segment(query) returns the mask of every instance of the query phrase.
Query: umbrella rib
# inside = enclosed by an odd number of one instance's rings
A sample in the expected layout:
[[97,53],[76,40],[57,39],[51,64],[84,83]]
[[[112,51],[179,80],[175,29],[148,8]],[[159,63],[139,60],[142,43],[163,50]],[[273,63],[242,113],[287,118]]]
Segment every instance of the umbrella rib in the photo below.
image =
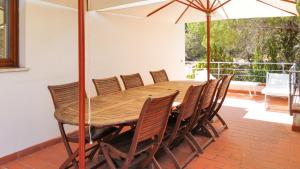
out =
[[272,7],[276,9],[280,10],[293,15],[296,16],[298,15],[294,13],[284,9],[278,7],[268,3],[261,0],[256,0],[259,2]]
[[[193,3],[190,2],[192,1],[189,0],[185,0],[190,3],[191,3],[190,7],[191,7],[195,9],[199,10],[206,13],[207,12],[206,9],[204,9],[198,6]],[[175,0],[178,2],[188,6],[189,4],[180,0]]]
[[197,3],[204,9],[205,9],[205,7],[201,0],[196,0]]
[[[190,0],[186,0],[188,3],[185,3],[187,6],[193,7],[193,6],[199,9],[201,9],[201,10],[205,10],[205,8],[202,8],[203,7],[197,6],[197,4],[194,3],[193,1]],[[189,4],[188,4],[189,3]]]
[[[191,6],[191,2],[185,9],[176,21],[175,24],[177,24],[186,12],[190,7]],[[195,0],[190,1],[193,3]]]
[[222,7],[226,4],[232,0],[228,0],[224,2],[218,6],[212,9],[212,13],[213,12],[220,8],[221,7]]
[[[224,10],[224,6],[221,7],[223,11],[226,16],[227,19],[229,19],[229,17],[225,9]],[[220,0],[218,0],[218,4],[220,5],[221,4]]]
[[177,1],[175,0],[173,0],[171,1],[166,4],[165,4],[157,9],[148,14],[147,17],[151,16],[152,15],[166,7],[170,5],[175,2]]
[[296,1],[290,0],[280,0],[282,1],[290,3],[292,3],[296,4]]
[[217,0],[214,0],[209,10],[212,10]]

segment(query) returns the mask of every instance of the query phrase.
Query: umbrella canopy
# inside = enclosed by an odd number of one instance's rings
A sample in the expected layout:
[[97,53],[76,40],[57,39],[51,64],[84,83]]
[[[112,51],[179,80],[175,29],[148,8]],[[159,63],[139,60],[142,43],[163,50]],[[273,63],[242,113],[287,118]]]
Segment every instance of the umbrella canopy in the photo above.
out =
[[296,0],[148,0],[148,4],[144,5],[136,5],[136,3],[101,9],[97,11],[111,13],[124,16],[143,18],[147,17],[153,20],[175,23],[180,23],[197,22],[206,21],[207,25],[207,80],[209,80],[210,74],[210,62],[211,58],[210,35],[211,20],[234,19],[248,18],[267,17],[290,16],[297,16],[296,4]]
[[[84,0],[85,4],[86,3],[88,11],[89,10],[97,10],[105,8],[109,8],[115,6],[119,6],[124,4],[135,3],[133,2],[143,1],[141,0]],[[78,9],[78,2],[75,0],[42,0],[51,3],[52,3],[76,9]]]
[[[206,12],[190,6],[186,11],[186,9],[189,4],[194,4],[200,7],[198,2],[202,2],[204,9],[207,7],[207,0],[174,0],[147,0],[148,3],[141,3],[141,0],[137,3],[133,3],[125,5],[114,6],[114,7],[94,9],[100,12],[111,13],[111,14],[125,16],[141,18],[146,18],[150,13],[155,11],[161,7],[167,5],[147,19],[151,20],[167,22],[171,23],[175,23],[180,16],[185,11],[184,15],[179,19],[177,23],[201,22],[206,21]],[[211,13],[211,20],[236,19],[251,18],[272,17],[293,16],[297,15],[296,4],[295,6],[296,0],[228,0],[208,0],[210,6],[218,7],[221,4],[225,4]]]

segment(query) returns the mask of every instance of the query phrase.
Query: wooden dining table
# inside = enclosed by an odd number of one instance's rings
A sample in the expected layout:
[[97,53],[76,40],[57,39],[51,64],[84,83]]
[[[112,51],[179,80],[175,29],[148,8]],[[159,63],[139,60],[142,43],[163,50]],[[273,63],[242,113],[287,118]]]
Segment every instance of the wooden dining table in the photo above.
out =
[[[86,101],[87,106],[85,120],[85,125],[90,125],[96,127],[101,127],[112,126],[127,123],[133,122],[138,120],[143,105],[147,98],[151,97],[153,98],[166,96],[173,93],[177,90],[181,93],[177,96],[173,105],[175,106],[180,105],[189,86],[192,85],[199,85],[205,83],[197,81],[186,80],[184,81],[171,81],[158,83],[134,88],[110,94],[99,96],[94,97]],[[56,110],[54,114],[56,119],[60,122],[67,124],[74,125],[78,125],[79,119],[78,106],[78,102],[74,102]]]

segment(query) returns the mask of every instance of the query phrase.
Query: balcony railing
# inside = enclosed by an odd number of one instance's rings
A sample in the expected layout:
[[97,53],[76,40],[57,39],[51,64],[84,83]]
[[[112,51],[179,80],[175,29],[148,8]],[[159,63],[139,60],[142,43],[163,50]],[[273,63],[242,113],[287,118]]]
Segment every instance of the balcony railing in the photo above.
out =
[[299,110],[300,98],[300,90],[299,92],[300,86],[300,70],[299,66],[295,64],[290,68],[289,75],[289,91],[290,89],[289,98],[289,108],[291,115],[294,113],[299,113],[300,109]]
[[[290,68],[296,63],[281,63],[259,62],[211,62],[211,74],[217,78],[221,76],[232,74],[235,74],[235,80],[242,81],[252,81],[265,83],[266,77],[267,72],[272,73],[289,73]],[[206,62],[193,62],[187,61],[186,63],[187,77],[193,79],[195,76],[196,71],[203,70],[207,68]]]

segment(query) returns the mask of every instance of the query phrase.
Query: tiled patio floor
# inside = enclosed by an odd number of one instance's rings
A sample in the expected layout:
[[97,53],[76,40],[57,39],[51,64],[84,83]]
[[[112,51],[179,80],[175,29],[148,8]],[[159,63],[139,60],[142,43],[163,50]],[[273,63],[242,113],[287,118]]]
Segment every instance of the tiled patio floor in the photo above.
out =
[[[229,129],[223,132],[219,138],[206,149],[203,154],[193,160],[186,168],[189,169],[300,169],[300,133],[291,132],[291,127],[292,117],[289,116],[287,110],[287,99],[271,99],[268,111],[265,111],[263,99],[263,96],[256,96],[251,99],[245,94],[230,93],[221,111],[221,114],[229,125]],[[61,164],[66,157],[66,153],[63,144],[60,143],[43,150],[9,163],[0,166],[1,169],[55,169]],[[161,152],[160,164],[161,162],[164,168],[174,168],[170,160]],[[180,159],[189,153],[189,149],[184,145],[175,150]]]

